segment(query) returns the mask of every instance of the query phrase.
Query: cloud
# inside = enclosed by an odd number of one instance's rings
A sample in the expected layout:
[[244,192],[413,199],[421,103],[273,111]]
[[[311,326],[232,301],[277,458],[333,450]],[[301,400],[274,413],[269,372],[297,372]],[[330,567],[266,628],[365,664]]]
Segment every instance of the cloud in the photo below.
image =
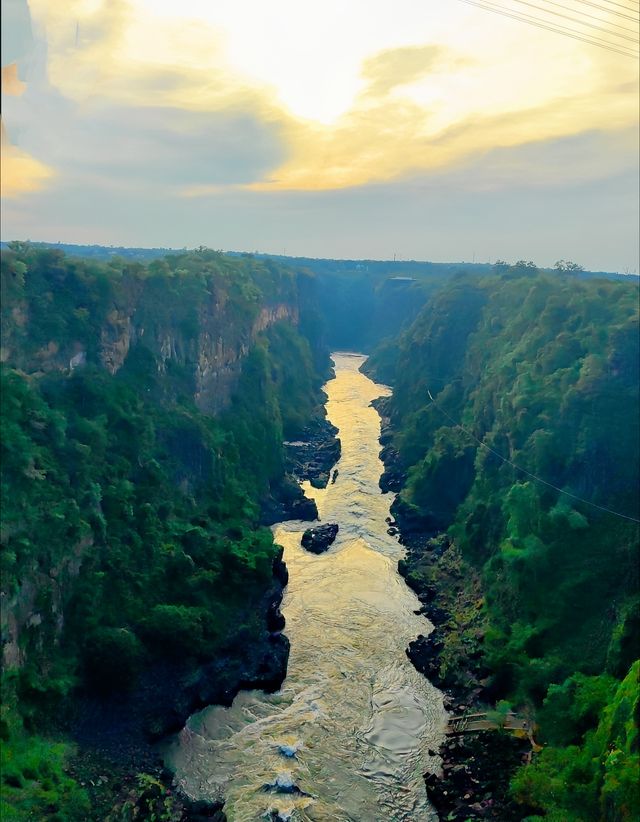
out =
[[472,156],[452,169],[436,170],[427,177],[419,176],[415,185],[427,184],[437,186],[442,184],[471,192],[485,192],[526,187],[530,190],[541,188],[550,189],[607,179],[626,173],[631,180],[638,175],[637,147],[639,138],[637,125],[613,131],[593,130],[555,139],[547,139],[505,148],[493,148],[480,157]]
[[[222,72],[205,73],[201,68],[170,61],[172,49],[163,57],[163,38],[154,41],[158,51],[157,63],[114,60],[128,31],[130,6],[121,0],[95,5],[90,13],[81,15],[86,3],[72,2],[64,15],[41,0],[33,0],[40,9],[40,25],[47,25],[48,41],[39,40],[32,47],[26,64],[29,82],[20,97],[4,100],[4,111],[15,146],[5,152],[12,169],[30,173],[24,183],[25,192],[54,179],[54,167],[58,180],[81,181],[92,187],[130,191],[142,187],[171,197],[188,187],[246,184],[261,178],[285,158],[279,124],[253,92],[223,81]],[[6,191],[16,193],[19,187],[19,175],[12,172]],[[210,98],[207,106],[200,104],[203,97]]]
[[[637,177],[630,166],[604,179],[570,181],[561,186],[542,182],[534,187],[519,178],[510,185],[485,188],[482,168],[477,166],[463,175],[458,172],[441,172],[407,180],[333,191],[260,192],[225,188],[200,199],[164,199],[142,188],[125,198],[121,192],[61,179],[56,188],[35,193],[28,201],[12,201],[3,211],[5,237],[142,246],[196,246],[203,243],[215,248],[327,257],[391,259],[396,252],[400,259],[462,260],[515,259],[524,258],[551,265],[558,259],[572,259],[592,269],[621,270],[638,268],[638,222]],[[536,162],[527,149],[522,148],[519,163]]]
[[[540,258],[527,244],[530,233],[554,257],[587,259],[576,252],[577,226],[562,245],[563,204],[585,218],[593,260],[596,236],[613,259],[627,253],[620,238],[630,235],[629,220],[605,226],[597,204],[580,203],[577,191],[593,196],[598,180],[607,191],[607,215],[618,214],[614,192],[623,190],[620,174],[635,174],[633,136],[637,88],[634,64],[624,58],[450,2],[426,6],[413,0],[354,0],[347,5],[337,0],[314,6],[311,19],[298,0],[275,0],[268,4],[238,0],[180,0],[31,0],[37,46],[22,43],[18,74],[28,84],[22,95],[5,100],[5,113],[14,145],[8,155],[30,195],[11,202],[9,224],[12,234],[132,244],[195,244],[320,254],[380,256],[405,249],[405,255],[460,258],[461,231],[477,245],[484,233],[501,237],[508,230],[523,249],[513,256]],[[546,216],[536,193],[555,199]],[[633,201],[624,188],[625,209]]]
[[[114,105],[95,100],[80,106],[62,97],[51,89],[39,90],[32,84],[27,93],[7,107],[7,113],[20,136],[23,147],[59,170],[62,175],[71,179],[84,179],[125,189],[142,186],[167,192],[190,185],[230,184],[248,183],[260,178],[282,160],[283,151],[277,130],[247,112],[233,111],[211,113],[186,111],[172,107]],[[46,123],[46,128],[38,128],[38,123]]]
[[[6,197],[56,180],[82,180],[89,186],[126,191],[142,187],[171,197],[193,187],[247,184],[262,178],[286,158],[280,119],[263,96],[230,74],[218,59],[219,39],[211,29],[191,23],[176,27],[157,25],[138,16],[128,0],[101,2],[70,0],[63,5],[43,0],[32,0],[36,38],[24,43],[22,65],[28,84],[19,98],[6,98],[3,111],[15,145],[5,144],[7,171]],[[14,72],[9,70],[7,91],[16,88]]]
[[449,50],[437,45],[424,45],[390,49],[381,52],[366,60],[363,66],[362,73],[368,84],[365,94],[376,98],[382,97],[396,87],[410,83],[420,79],[430,72],[433,68],[445,61]]
[[[195,182],[188,162],[170,164],[177,174],[184,167],[184,191],[204,194],[220,183],[245,184],[264,190],[329,190],[403,178],[411,174],[458,165],[493,149],[546,141],[597,129],[618,130],[636,120],[634,68],[624,58],[470,9],[441,7],[424,17],[406,0],[394,18],[375,0],[372,7],[357,0],[348,16],[332,1],[309,20],[293,2],[279,0],[268,12],[249,2],[210,4],[188,0],[179,5],[145,0],[111,0],[107,3],[70,0],[62,6],[52,0],[32,0],[38,21],[47,26],[48,48],[47,72],[52,87],[82,110],[70,123],[77,129],[86,109],[95,109],[96,88],[102,105],[114,116],[112,132],[119,157],[111,165],[126,164],[127,150],[141,149],[141,166],[153,167],[147,156],[157,112],[206,113],[216,125],[194,124],[185,148],[203,159],[209,177]],[[228,150],[235,127],[239,146],[255,140],[257,162],[246,152]],[[327,121],[323,114],[332,96],[348,103],[343,112]],[[157,151],[164,158],[173,153],[158,135]],[[141,111],[128,125],[119,118],[122,111]],[[175,182],[163,158],[160,179]],[[149,140],[141,135],[143,117],[150,119]],[[207,141],[211,131],[212,151],[208,155],[197,135]],[[277,22],[288,13],[295,31]],[[228,155],[230,170],[225,176],[218,167]],[[546,49],[536,61],[529,56],[542,44]],[[105,151],[100,151],[95,162],[104,167]],[[413,22],[413,36],[424,42],[407,43]],[[296,104],[302,112],[317,112],[317,117],[296,114]],[[246,174],[237,173],[242,161],[247,163]],[[387,39],[387,48],[373,48]],[[250,18],[261,32],[246,24]]]
[[2,198],[12,198],[27,193],[38,191],[54,176],[54,171],[46,165],[10,143],[3,123],[0,123],[2,156],[2,163],[0,167],[0,184]]
[[[359,105],[334,127],[319,127],[307,123],[291,125],[288,132],[292,149],[287,161],[267,179],[251,185],[258,190],[319,190],[336,189],[405,178],[440,169],[450,169],[473,160],[480,161],[483,155],[495,149],[516,147],[536,143],[542,146],[550,141],[594,131],[613,133],[634,127],[635,119],[627,91],[608,91],[595,98],[591,95],[560,96],[529,108],[521,107],[515,111],[478,113],[472,112],[443,128],[433,124],[437,113],[402,96],[389,97]],[[596,166],[607,166],[609,149],[602,138],[603,155],[591,157]],[[534,182],[540,170],[526,165],[520,173]]]

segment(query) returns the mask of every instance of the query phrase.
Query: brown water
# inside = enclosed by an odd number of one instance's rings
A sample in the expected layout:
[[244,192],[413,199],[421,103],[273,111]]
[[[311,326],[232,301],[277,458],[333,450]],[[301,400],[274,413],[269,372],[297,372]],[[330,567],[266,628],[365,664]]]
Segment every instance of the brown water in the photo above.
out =
[[[240,692],[230,708],[214,706],[193,715],[166,756],[187,794],[197,798],[226,798],[225,810],[231,822],[247,822],[267,818],[276,809],[284,819],[350,822],[405,822],[438,819],[427,800],[422,773],[436,769],[439,761],[427,753],[440,747],[445,720],[441,693],[416,672],[405,655],[405,646],[419,633],[428,633],[428,622],[413,613],[420,603],[397,573],[397,562],[404,550],[387,532],[385,520],[393,497],[381,494],[377,483],[383,467],[378,457],[379,415],[369,406],[372,399],[390,393],[357,371],[365,358],[359,355],[335,354],[336,378],[326,384],[328,417],[340,430],[342,451],[337,482],[322,490],[304,489],[317,500],[321,521],[338,523],[341,531],[329,552],[316,557],[300,547],[301,533],[309,525],[292,520],[274,527],[276,541],[283,546],[290,579],[282,605],[291,649],[287,677],[280,692],[269,696],[260,691]],[[292,784],[298,787],[295,793],[284,792]]]

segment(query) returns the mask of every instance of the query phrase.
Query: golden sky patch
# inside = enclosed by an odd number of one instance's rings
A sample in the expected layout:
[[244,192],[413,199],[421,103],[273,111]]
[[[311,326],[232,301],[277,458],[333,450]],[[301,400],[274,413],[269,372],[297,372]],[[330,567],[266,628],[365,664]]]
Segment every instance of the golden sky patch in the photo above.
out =
[[26,84],[19,79],[18,72],[18,67],[15,62],[2,67],[2,93],[11,96],[20,96],[26,88]]
[[[276,127],[286,147],[287,160],[250,188],[312,190],[350,187],[445,168],[492,149],[573,136],[594,129],[614,131],[627,128],[637,121],[637,63],[625,57],[447,0],[398,0],[393,4],[375,0],[313,4],[299,0],[217,0],[66,0],[31,0],[32,15],[47,33],[49,79],[61,93],[81,103],[98,98],[111,103],[140,106],[170,106],[192,111],[247,111]],[[190,186],[186,194],[208,193],[205,168],[203,186]]]
[[2,198],[11,198],[41,189],[49,179],[54,176],[53,170],[28,154],[10,143],[5,130],[4,124],[0,122],[2,162],[0,168],[0,189]]

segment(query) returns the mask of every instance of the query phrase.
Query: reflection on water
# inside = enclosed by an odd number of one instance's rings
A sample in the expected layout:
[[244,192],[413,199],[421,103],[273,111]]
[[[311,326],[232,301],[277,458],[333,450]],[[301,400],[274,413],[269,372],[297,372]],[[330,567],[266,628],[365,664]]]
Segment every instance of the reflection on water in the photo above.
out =
[[420,604],[395,571],[403,550],[387,532],[386,518],[392,497],[381,494],[377,483],[382,469],[378,456],[379,417],[369,403],[389,391],[358,372],[362,356],[335,354],[336,378],[328,383],[328,417],[340,430],[342,453],[337,481],[323,490],[304,489],[317,500],[321,521],[338,523],[341,531],[329,552],[316,557],[299,546],[305,524],[294,521],[275,526],[275,540],[283,546],[291,578],[282,603],[291,650],[287,677],[280,692],[269,696],[259,691],[241,692],[230,708],[215,706],[193,715],[167,755],[185,791],[197,798],[225,798],[229,822],[246,822],[268,818],[272,809],[293,820],[376,822],[438,819],[427,801],[422,774],[438,766],[427,750],[439,748],[445,719],[441,694],[413,669],[404,651],[409,641],[427,629],[425,619],[412,613]]

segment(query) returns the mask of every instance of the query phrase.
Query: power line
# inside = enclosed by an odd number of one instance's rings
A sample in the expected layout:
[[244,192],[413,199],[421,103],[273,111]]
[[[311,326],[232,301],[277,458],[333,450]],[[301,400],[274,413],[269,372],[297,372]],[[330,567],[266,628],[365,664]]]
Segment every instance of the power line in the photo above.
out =
[[[622,17],[627,17],[627,15],[615,11],[606,7],[600,6],[594,3],[589,0],[576,0],[576,2],[581,2],[587,5],[592,6],[596,8],[600,8],[605,11],[612,14],[617,14]],[[623,9],[628,12],[637,13],[635,8],[629,7],[623,4],[620,4],[611,0],[600,0],[603,2],[610,3],[610,5]],[[636,18],[630,17],[627,19],[634,19]]]
[[543,22],[536,18],[515,11],[511,12],[507,11],[502,8],[498,9],[474,0],[460,0],[460,1],[479,8],[510,18],[533,25],[539,28],[558,33],[576,40],[600,47],[619,54],[637,59],[637,55],[633,52],[622,45],[600,40],[590,36],[583,36],[585,33],[579,33],[572,29],[552,23]]
[[[609,14],[615,15],[633,22],[637,22],[637,17],[619,12],[614,9],[602,6],[589,0],[575,0],[575,1],[599,10]],[[628,8],[625,6],[619,6],[634,14],[635,14],[635,10]],[[612,5],[618,5],[617,3]],[[607,2],[607,0],[602,1]]]
[[[523,22],[579,40],[629,56],[636,57],[636,53],[627,45],[611,41],[583,31],[548,20],[536,17],[527,12],[505,7],[488,0],[461,0],[471,5]],[[616,33],[606,32],[612,34]]]
[[[563,14],[564,13],[546,9],[526,0],[516,0],[514,1],[542,12],[557,16],[573,22],[577,22],[579,25],[586,26],[634,43],[638,43],[638,38],[619,34],[601,26],[585,21],[583,21],[579,18]],[[636,34],[630,29],[623,29],[629,33]],[[558,5],[556,2],[552,5]],[[600,22],[607,22],[602,20]]]
[[601,2],[609,3],[609,4],[625,9],[629,11],[635,12],[636,8],[635,8],[637,4],[633,3],[633,2],[629,5],[625,3],[619,3],[614,0],[601,0]]
[[477,437],[470,431],[451,417],[447,412],[442,409],[432,396],[431,392],[427,389],[428,395],[433,405],[458,428],[472,438],[481,446],[515,469],[523,473],[529,477],[575,500],[599,510],[639,524],[640,520],[594,503],[569,492],[541,478],[516,464],[493,449]]
[[[584,17],[592,19],[616,28],[619,28],[623,31],[633,34],[637,34],[636,30],[620,25],[620,24],[605,20],[601,17],[584,12],[572,9],[569,9],[565,6],[552,0],[543,0],[541,1],[562,9],[567,10],[574,11]],[[554,12],[546,9],[540,8],[540,10],[553,14]],[[521,0],[515,0],[515,2],[521,2]]]

